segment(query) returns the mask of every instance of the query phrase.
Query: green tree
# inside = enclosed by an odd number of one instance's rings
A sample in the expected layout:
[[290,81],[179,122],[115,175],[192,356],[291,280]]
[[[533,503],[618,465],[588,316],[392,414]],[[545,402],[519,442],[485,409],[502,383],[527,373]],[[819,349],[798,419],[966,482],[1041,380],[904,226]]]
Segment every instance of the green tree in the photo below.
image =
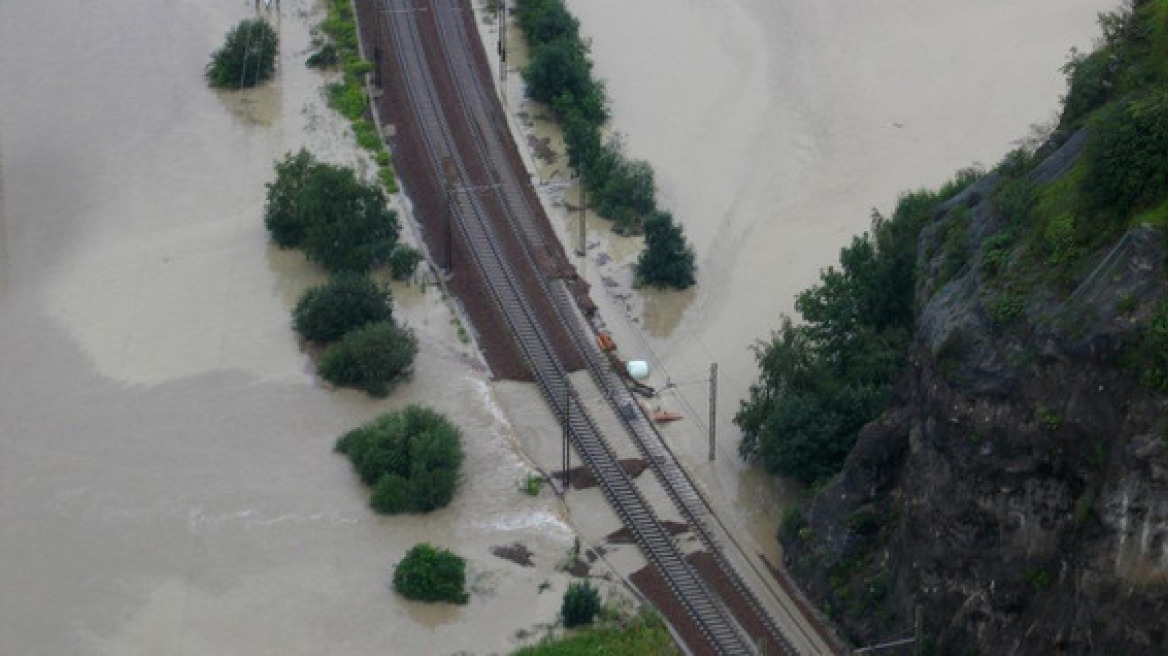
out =
[[371,505],[382,513],[410,512],[426,512],[448,505],[457,489],[463,457],[460,431],[444,417],[431,409],[416,405],[411,405],[400,412],[383,415],[371,422],[349,432],[338,439],[336,450],[348,456],[365,484],[374,488]]
[[336,385],[362,389],[371,395],[381,397],[387,395],[392,387],[410,375],[417,350],[417,343],[412,331],[397,326],[390,322],[379,322],[366,325],[350,332],[326,349],[319,364],[319,372],[324,379]]
[[586,581],[570,584],[563,598],[561,613],[564,619],[564,624],[567,629],[591,623],[601,607],[600,599],[598,590]]
[[299,203],[301,210],[309,219],[304,236],[303,247],[308,257],[331,271],[349,270],[364,271],[387,262],[396,244],[399,226],[396,214],[388,208],[384,194],[380,186],[359,181],[352,169],[323,164],[314,168],[301,194]]
[[307,340],[319,343],[331,343],[343,337],[346,333],[371,323],[392,321],[392,300],[390,294],[365,275],[351,272],[341,272],[333,277],[328,283],[311,288],[300,298],[293,312],[293,325],[295,330]]
[[891,396],[892,384],[904,367],[904,355],[912,331],[916,244],[921,228],[930,220],[940,202],[961,192],[976,176],[963,171],[939,195],[922,190],[901,196],[891,220],[874,213],[871,231],[857,237],[841,251],[839,268],[831,267],[821,272],[819,284],[798,294],[795,306],[804,321],[797,326],[787,317],[769,341],[754,348],[761,375],[734,418],[743,433],[740,451],[745,460],[762,463],[770,472],[809,483],[832,476],[842,464],[863,425],[877,417]]
[[438,549],[427,543],[421,543],[414,546],[396,566],[393,575],[393,584],[395,591],[412,600],[428,602],[444,601],[464,605],[469,598],[465,590],[465,560],[448,550]]
[[591,91],[593,84],[591,77],[591,64],[582,45],[567,39],[558,39],[532,49],[528,63],[522,72],[528,96],[538,101],[551,104],[564,94],[578,99],[586,97]]
[[319,162],[306,150],[302,149],[294,155],[290,153],[275,164],[276,179],[266,184],[267,192],[265,211],[265,224],[274,242],[282,248],[296,248],[302,245],[309,220],[301,205],[301,196]]
[[656,189],[653,168],[644,160],[630,160],[624,156],[619,142],[613,141],[605,146],[607,151],[602,160],[608,170],[597,182],[593,190],[597,211],[615,221],[619,230],[636,234],[642,230],[644,220],[656,211]]
[[1097,211],[1115,219],[1126,219],[1134,212],[1156,204],[1168,196],[1168,91],[1159,90],[1139,99],[1112,103],[1100,110],[1095,117],[1085,153],[1090,172],[1084,179],[1083,184]]
[[645,247],[638,259],[636,266],[636,276],[641,282],[661,287],[687,288],[695,284],[695,255],[685,238],[683,229],[673,221],[672,216],[666,212],[653,212],[645,222]]
[[212,56],[211,62],[206,67],[205,74],[211,86],[232,88],[253,87],[269,79],[274,71],[276,54],[278,50],[278,36],[274,29],[263,19],[250,19],[241,22],[227,33],[224,44]]

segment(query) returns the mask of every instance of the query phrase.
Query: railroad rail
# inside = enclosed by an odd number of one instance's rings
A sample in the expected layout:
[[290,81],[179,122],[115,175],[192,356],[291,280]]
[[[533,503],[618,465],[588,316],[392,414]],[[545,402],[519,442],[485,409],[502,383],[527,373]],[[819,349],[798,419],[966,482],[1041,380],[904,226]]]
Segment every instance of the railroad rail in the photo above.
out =
[[[541,285],[553,302],[559,320],[585,358],[591,377],[599,389],[606,391],[605,398],[680,513],[714,559],[719,568],[772,634],[782,642],[778,646],[783,653],[794,654],[795,650],[736,569],[730,564],[707,522],[713,514],[707,503],[629,389],[623,377],[613,370],[611,362],[597,346],[594,333],[580,317],[570,293],[563,281],[540,278]],[[434,10],[448,71],[456,83],[456,89],[468,122],[480,128],[472,130],[476,143],[476,155],[481,158],[490,177],[486,188],[497,194],[506,210],[505,216],[513,230],[525,237],[521,242],[528,260],[534,265],[537,259],[532,248],[545,249],[543,233],[537,226],[536,214],[524,192],[524,186],[502,154],[503,146],[488,114],[494,106],[492,92],[486,89],[470,55],[470,39],[465,22],[454,12],[458,9],[449,2],[440,1]],[[799,622],[791,616],[792,624],[802,630]]]
[[[379,17],[389,25],[394,54],[399,61],[408,100],[433,170],[445,169],[481,193],[456,194],[449,197],[452,223],[468,247],[473,265],[488,285],[489,292],[553,413],[563,421],[565,414],[574,447],[597,477],[608,500],[700,631],[721,654],[753,654],[753,645],[727,609],[685,559],[623,467],[582,403],[518,279],[527,271],[539,271],[537,251],[547,249],[526,189],[528,181],[519,179],[507,159],[490,114],[494,101],[470,55],[470,39],[461,12],[469,9],[468,3],[432,0],[425,6],[403,0],[379,0]],[[713,513],[624,384],[597,347],[564,281],[535,276],[540,288],[551,301],[559,322],[583,355],[594,383],[607,394],[611,408],[649,463],[662,486],[732,584],[782,643],[778,647],[787,654],[795,651],[726,558],[705,520]],[[456,107],[443,106],[430,65],[418,26],[418,12],[424,10],[437,27],[446,74],[454,81]],[[508,260],[491,219],[501,218],[518,234],[526,269]],[[458,142],[449,122],[463,120],[473,148]],[[491,216],[487,196],[493,195],[500,211]]]

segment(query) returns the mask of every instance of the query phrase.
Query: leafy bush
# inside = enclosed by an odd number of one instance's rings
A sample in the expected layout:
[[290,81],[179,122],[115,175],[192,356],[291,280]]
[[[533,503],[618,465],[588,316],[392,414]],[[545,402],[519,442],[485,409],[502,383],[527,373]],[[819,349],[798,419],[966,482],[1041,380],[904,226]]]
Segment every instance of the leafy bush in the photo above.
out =
[[1025,315],[1027,304],[1025,296],[1012,292],[1003,292],[993,296],[985,302],[985,308],[995,323],[1000,326],[1006,326],[1021,318]]
[[393,386],[410,375],[417,350],[416,338],[410,330],[398,327],[390,322],[380,322],[367,325],[348,333],[324,352],[319,365],[319,372],[324,379],[336,385],[358,388],[374,396],[386,396]]
[[360,84],[355,84],[344,81],[339,81],[328,84],[327,91],[330,106],[350,120],[358,119],[364,114],[368,104],[368,100]]
[[400,412],[383,415],[368,423],[341,436],[336,443],[336,451],[348,456],[361,479],[374,490],[370,504],[381,513],[426,512],[448,505],[456,490],[463,456],[460,431],[443,416],[430,409],[416,405],[410,405]]
[[227,33],[224,44],[212,56],[212,61],[206,66],[205,74],[211,86],[231,88],[254,87],[270,78],[275,68],[275,60],[278,49],[278,36],[274,29],[263,19],[250,19],[241,22]]
[[390,270],[392,277],[396,280],[403,280],[409,278],[414,272],[417,266],[423,258],[421,252],[405,244],[398,243],[390,254],[389,261]]
[[593,197],[597,212],[616,221],[618,232],[629,233],[639,233],[642,229],[642,222],[656,209],[656,189],[653,170],[647,162],[640,160],[629,160],[624,155],[618,142],[612,142],[605,147],[611,151],[607,158],[610,164],[602,182],[592,187]]
[[318,50],[311,55],[306,61],[306,66],[311,68],[324,69],[336,67],[340,60],[336,47],[331,43],[326,42],[321,45]]
[[941,268],[939,273],[941,285],[950,280],[964,267],[968,259],[969,243],[969,221],[965,213],[953,217],[946,229],[942,252]]
[[981,263],[986,276],[992,277],[1005,269],[1009,261],[1015,238],[1011,231],[1005,231],[986,238],[982,245]]
[[534,472],[528,472],[524,478],[520,483],[519,487],[521,492],[534,497],[538,496],[541,490],[544,480],[542,476]]
[[427,543],[421,543],[414,546],[396,566],[393,575],[393,584],[395,591],[412,600],[428,602],[444,601],[463,605],[469,600],[465,588],[465,560],[448,550],[438,549]]
[[1042,237],[1048,263],[1057,265],[1072,262],[1082,255],[1083,250],[1078,241],[1075,218],[1068,214],[1063,214],[1056,217],[1049,222],[1043,232]]
[[585,582],[571,583],[564,595],[561,611],[566,629],[591,623],[601,607],[600,599],[598,590],[589,583]]
[[1018,225],[1024,224],[1029,217],[1038,199],[1038,189],[1034,181],[1027,176],[1006,179],[999,188],[996,197],[998,208],[1005,217],[1011,224]]
[[376,127],[370,121],[363,119],[358,119],[353,122],[353,128],[355,137],[358,145],[367,150],[376,153],[380,151],[383,147],[383,143],[377,132]]
[[660,287],[668,286],[680,289],[688,288],[695,283],[695,254],[685,239],[683,229],[673,222],[672,216],[666,212],[655,212],[645,221],[645,248],[636,262],[636,275],[639,282]]
[[796,505],[791,505],[784,510],[781,516],[778,536],[781,543],[786,544],[790,544],[800,538],[803,530],[808,524],[800,508]]
[[319,343],[331,343],[343,337],[346,333],[371,323],[392,321],[392,300],[389,293],[363,274],[342,272],[327,283],[309,289],[299,300],[293,312],[293,325],[295,330],[307,340]]
[[1150,320],[1136,344],[1128,350],[1124,358],[1127,368],[1138,377],[1141,384],[1151,389],[1168,393],[1168,299],[1160,301],[1154,310]]
[[654,613],[643,613],[630,623],[619,626],[605,626],[583,631],[558,639],[547,636],[537,644],[516,651],[512,656],[588,656],[609,655],[676,656],[681,655],[662,619]]

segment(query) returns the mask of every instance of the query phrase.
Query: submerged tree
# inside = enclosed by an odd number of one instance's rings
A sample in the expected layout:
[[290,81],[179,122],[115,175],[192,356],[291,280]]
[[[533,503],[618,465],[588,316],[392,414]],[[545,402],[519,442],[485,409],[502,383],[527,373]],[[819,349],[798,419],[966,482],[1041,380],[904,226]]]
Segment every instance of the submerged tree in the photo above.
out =
[[662,287],[671,287],[684,290],[695,283],[695,253],[686,241],[682,227],[676,224],[668,212],[657,211],[651,214],[645,221],[645,248],[638,259],[636,266],[637,279],[642,283]]
[[469,598],[465,590],[465,560],[448,550],[436,548],[428,543],[420,543],[412,548],[395,568],[393,576],[393,586],[395,591],[409,599],[426,602],[435,602],[444,601],[464,605]]
[[278,50],[278,36],[274,29],[263,19],[250,19],[241,22],[227,34],[223,46],[212,55],[212,59],[206,68],[205,74],[210,84],[215,87],[228,88],[253,87],[269,79],[274,72],[276,55]]
[[361,181],[352,169],[319,162],[304,149],[276,163],[276,180],[268,184],[265,223],[275,242],[282,247],[301,247],[308,257],[331,271],[365,271],[388,263],[397,246],[399,224],[396,213],[388,207],[384,192],[379,185]]
[[330,343],[340,339],[347,333],[371,323],[393,320],[392,301],[388,291],[363,274],[343,271],[325,284],[310,288],[299,300],[293,312],[293,325],[295,330],[307,340],[319,343]]
[[386,414],[343,435],[336,443],[336,451],[347,455],[363,481],[373,489],[371,505],[381,513],[428,512],[448,505],[457,489],[463,457],[460,430],[440,414],[420,405],[410,405],[401,412]]

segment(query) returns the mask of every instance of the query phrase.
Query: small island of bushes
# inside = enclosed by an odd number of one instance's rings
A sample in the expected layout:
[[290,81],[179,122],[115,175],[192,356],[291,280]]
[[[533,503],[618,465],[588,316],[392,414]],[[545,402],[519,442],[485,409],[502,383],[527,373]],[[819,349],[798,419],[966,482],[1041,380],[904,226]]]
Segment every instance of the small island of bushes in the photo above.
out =
[[465,590],[465,559],[446,549],[439,549],[427,543],[421,543],[414,546],[396,566],[392,578],[394,590],[408,599],[426,602],[448,602],[458,604],[465,604],[469,598]]
[[341,436],[334,450],[349,457],[355,469],[365,484],[373,489],[370,503],[375,510],[382,513],[428,512],[446,506],[451,500],[458,485],[463,456],[460,431],[444,417],[431,409],[411,404],[400,412],[386,414]]
[[322,377],[335,385],[358,388],[374,396],[386,396],[395,384],[410,376],[418,345],[412,331],[393,322],[391,295],[367,276],[374,267],[388,266],[395,279],[410,276],[422,256],[414,249],[398,242],[399,225],[396,214],[387,207],[385,195],[380,186],[360,181],[352,169],[319,162],[304,149],[276,163],[276,179],[268,185],[265,223],[275,243],[284,248],[303,248],[306,256],[334,274],[328,283],[307,290],[293,310],[293,327],[306,340],[325,348],[317,366]]
[[224,44],[215,52],[205,71],[206,77],[211,86],[219,88],[247,88],[257,86],[270,78],[274,72],[279,39],[274,29],[264,20],[257,18],[242,21],[227,33]]

